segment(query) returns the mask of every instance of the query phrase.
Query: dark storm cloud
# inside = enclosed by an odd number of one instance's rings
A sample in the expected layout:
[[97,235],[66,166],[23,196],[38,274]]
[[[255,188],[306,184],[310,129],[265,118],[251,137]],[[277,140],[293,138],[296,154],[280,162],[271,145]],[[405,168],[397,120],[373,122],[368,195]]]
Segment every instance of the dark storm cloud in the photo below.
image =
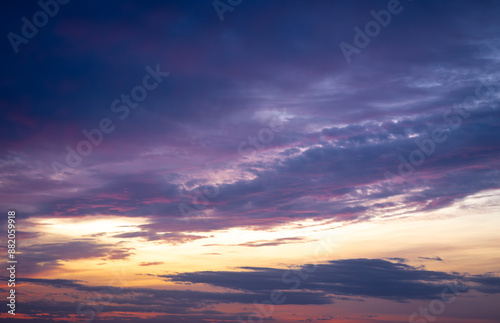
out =
[[472,276],[433,271],[418,268],[399,262],[392,262],[380,259],[348,259],[331,261],[325,264],[311,265],[305,265],[295,269],[287,270],[268,268],[244,267],[239,271],[217,271],[189,272],[170,275],[159,275],[169,281],[180,282],[200,283],[251,292],[260,292],[285,289],[312,290],[330,295],[370,297],[403,301],[411,299],[429,299],[438,298],[445,287],[456,285],[457,281],[474,283],[474,285],[464,286],[460,283],[461,288],[464,293],[470,288],[486,293],[499,293],[497,286],[500,278],[495,276],[483,275]]
[[493,276],[493,274],[486,274],[484,275],[473,275],[469,277],[468,276],[468,281],[479,284],[479,287],[477,287],[477,290],[481,292],[491,294],[495,294],[500,293],[500,277],[496,276]]
[[[383,176],[385,171],[397,172],[397,154],[407,156],[419,146],[414,141],[427,139],[433,127],[440,125],[440,120],[434,117],[424,116],[411,120],[411,127],[388,121],[377,127],[373,124],[354,128],[329,130],[329,136],[344,138],[344,142],[327,141],[269,165],[267,169],[255,172],[256,178],[252,180],[243,180],[221,186],[219,195],[209,200],[206,210],[214,210],[221,218],[208,221],[193,221],[188,224],[179,220],[181,214],[178,207],[180,203],[189,203],[193,191],[182,189],[178,186],[159,179],[154,172],[131,175],[102,175],[106,182],[102,187],[80,190],[74,197],[60,198],[41,204],[37,214],[70,214],[74,216],[93,214],[116,214],[141,217],[145,213],[152,217],[153,224],[143,226],[148,232],[124,234],[147,236],[151,239],[161,239],[155,232],[176,230],[205,231],[236,226],[264,226],[280,224],[287,219],[334,217],[340,220],[353,220],[361,216],[368,206],[345,204],[340,200],[332,203],[321,200],[327,197],[342,197],[353,193],[358,188],[371,186],[378,189],[377,193],[358,195],[359,203],[370,203],[371,199],[385,198],[407,192],[405,203],[418,205],[422,210],[447,206],[455,200],[488,189],[500,187],[494,161],[498,158],[498,133],[494,124],[500,118],[495,108],[488,111],[479,110],[467,124],[463,124],[459,129],[448,133],[448,140],[442,144],[436,144],[435,152],[420,166],[416,168],[416,173],[403,184],[387,184]],[[408,191],[419,186],[427,187],[416,194]],[[374,203],[373,207],[391,206]],[[352,138],[352,129],[356,131],[356,139]],[[411,139],[407,138],[410,133],[418,136]],[[236,212],[246,217],[233,217]],[[400,139],[389,140],[390,135]],[[30,181],[25,186],[33,186]],[[472,162],[476,166],[468,167]]]
[[[263,299],[269,296],[267,291],[256,291],[248,293],[232,292],[210,292],[191,290],[182,290],[139,288],[133,288],[127,287],[123,288],[111,286],[91,286],[75,280],[53,279],[25,278],[19,278],[23,282],[54,287],[62,289],[71,289],[83,292],[99,292],[103,294],[102,298],[107,299],[104,294],[114,295],[111,303],[116,304],[128,304],[175,307],[189,309],[199,308],[202,305],[225,303],[241,303],[250,304],[257,299]],[[306,305],[309,304],[327,304],[332,303],[331,299],[323,293],[314,291],[288,291],[284,293],[289,300],[288,304]]]
[[230,272],[199,272],[160,276],[172,281],[210,284],[216,286],[255,292],[261,292],[266,290],[291,288],[298,285],[300,289],[321,291],[326,294],[386,298],[399,300],[412,299],[423,299],[436,297],[443,290],[443,280],[452,280],[458,277],[444,273],[421,270],[404,264],[392,263],[388,261],[375,259],[352,259],[332,261],[327,264],[316,265],[315,269],[308,269],[311,265],[304,266],[296,271],[287,272],[281,269],[244,267],[246,271]]
[[76,240],[67,242],[42,244],[26,246],[21,245],[17,250],[23,253],[18,255],[19,264],[23,264],[19,270],[22,275],[32,274],[54,269],[62,265],[62,261],[68,261],[82,259],[90,259],[94,258],[104,260],[123,260],[133,255],[133,248],[127,248],[114,244],[102,244],[89,240]]
[[[405,203],[418,205],[422,210],[447,206],[455,200],[488,189],[500,187],[494,161],[498,158],[498,132],[493,124],[500,119],[495,109],[477,111],[474,119],[448,135],[449,139],[444,143],[436,146],[435,151],[416,171],[406,183],[393,185],[385,184],[383,175],[385,171],[397,172],[397,154],[407,156],[418,147],[414,140],[425,140],[433,128],[439,125],[439,119],[424,116],[411,119],[411,127],[387,121],[380,126],[370,125],[340,129],[323,130],[322,134],[335,138],[268,165],[267,170],[253,172],[257,177],[252,180],[241,180],[231,184],[222,185],[218,196],[210,200],[206,209],[216,211],[222,218],[201,222],[196,220],[188,224],[177,221],[181,216],[178,207],[180,203],[189,203],[193,192],[160,180],[154,171],[135,175],[95,175],[107,181],[100,187],[80,190],[71,197],[59,198],[39,204],[39,210],[32,214],[61,214],[77,216],[93,214],[117,214],[131,216],[142,216],[146,214],[152,217],[153,224],[143,226],[148,232],[124,234],[147,236],[151,239],[158,239],[154,227],[160,231],[182,230],[197,231],[207,231],[235,226],[270,226],[282,223],[288,219],[333,217],[339,220],[354,220],[368,210],[368,206],[345,204],[340,200],[333,202],[321,201],[326,197],[342,197],[362,187],[376,187],[380,191],[366,195],[358,195],[359,203],[370,203],[371,199],[388,197],[408,192]],[[39,189],[58,190],[63,189],[60,182],[26,178],[20,182],[5,176],[6,181],[11,180],[20,191],[37,183]],[[409,193],[409,190],[419,186],[427,188],[417,193]],[[374,203],[374,207],[384,207],[389,205]],[[410,133],[418,136],[411,139],[407,138]],[[233,217],[236,212],[246,217]],[[5,187],[6,195],[13,189]],[[390,135],[399,138],[389,140]],[[476,166],[467,168],[472,162]]]
[[[310,304],[330,304],[336,299],[348,299],[352,297],[388,299],[401,302],[413,299],[432,299],[439,298],[444,289],[448,288],[447,293],[455,290],[464,294],[472,290],[493,294],[500,293],[499,286],[500,278],[489,274],[481,275],[472,275],[431,271],[410,266],[401,262],[392,262],[380,259],[344,259],[316,265],[306,265],[284,269],[253,267],[243,267],[238,271],[210,271],[186,273],[158,276],[167,280],[185,284],[207,284],[237,291],[211,292],[192,290],[181,290],[141,288],[132,287],[92,286],[77,280],[33,278],[19,278],[19,282],[48,286],[59,289],[67,295],[76,296],[83,301],[67,302],[26,301],[22,305],[24,314],[49,313],[56,315],[67,315],[75,312],[78,305],[82,302],[88,308],[101,307],[101,311],[113,316],[113,312],[155,312],[173,315],[178,314],[187,319],[194,315],[207,314],[212,304],[234,303],[251,304],[258,300],[268,299],[273,290],[283,291],[281,297],[285,304],[305,305]],[[227,314],[212,312],[223,316]],[[87,297],[87,303],[82,300]]]

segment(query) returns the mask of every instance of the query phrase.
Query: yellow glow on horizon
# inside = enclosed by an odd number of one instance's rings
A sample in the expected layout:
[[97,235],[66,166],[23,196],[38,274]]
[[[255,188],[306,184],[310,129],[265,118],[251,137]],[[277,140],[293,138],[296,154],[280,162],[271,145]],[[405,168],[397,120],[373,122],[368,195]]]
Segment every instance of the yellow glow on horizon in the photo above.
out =
[[85,235],[104,233],[113,233],[138,231],[137,226],[148,222],[141,218],[142,219],[127,217],[104,216],[88,216],[80,218],[42,218],[30,220],[34,223],[39,226],[40,230],[37,231],[50,234],[65,235],[69,235],[77,237]]
[[[114,238],[107,236],[98,237],[102,243],[121,243],[120,247],[131,248],[133,254],[126,260],[103,260],[95,258],[64,262],[64,270],[58,272],[58,278],[75,276],[93,283],[106,283],[110,272],[124,270],[130,273],[131,284],[135,286],[142,284],[151,285],[156,278],[147,274],[158,275],[177,272],[188,272],[208,270],[235,270],[243,266],[285,268],[289,265],[297,265],[353,258],[405,258],[414,266],[424,265],[432,270],[480,273],[497,270],[496,264],[500,261],[498,230],[500,226],[499,207],[500,190],[482,192],[458,201],[451,206],[433,211],[406,213],[399,209],[391,218],[378,213],[369,221],[346,223],[341,222],[308,220],[291,223],[268,230],[257,230],[253,228],[238,228],[209,232],[185,232],[206,237],[181,244],[173,244],[166,241],[150,241],[139,238]],[[37,231],[49,235],[70,236],[75,239],[86,238],[90,234],[128,232],[136,231],[138,225],[146,223],[145,219],[100,216],[67,219],[55,218],[34,220]],[[279,239],[303,237],[304,240],[289,240],[280,245],[255,246],[255,242],[266,243]],[[423,260],[418,257],[431,257],[440,256],[444,261]],[[142,263],[160,263],[152,266],[141,266]],[[319,246],[328,247],[316,255]],[[170,286],[169,282],[162,282],[161,286]],[[103,273],[94,278],[96,270]]]

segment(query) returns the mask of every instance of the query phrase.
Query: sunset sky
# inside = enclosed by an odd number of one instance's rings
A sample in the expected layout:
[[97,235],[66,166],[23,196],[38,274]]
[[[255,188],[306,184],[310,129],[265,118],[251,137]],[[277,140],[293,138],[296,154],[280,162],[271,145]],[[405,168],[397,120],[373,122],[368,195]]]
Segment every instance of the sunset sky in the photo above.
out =
[[[1,1],[0,14],[3,38],[1,45],[0,189],[2,254],[7,261],[7,211],[16,211],[16,316],[0,311],[1,322],[119,322],[250,323],[254,322],[373,323],[500,323],[500,1],[365,0],[340,1],[314,0],[229,0],[121,1],[43,0],[39,1]],[[8,271],[2,270],[0,291],[6,305]]]

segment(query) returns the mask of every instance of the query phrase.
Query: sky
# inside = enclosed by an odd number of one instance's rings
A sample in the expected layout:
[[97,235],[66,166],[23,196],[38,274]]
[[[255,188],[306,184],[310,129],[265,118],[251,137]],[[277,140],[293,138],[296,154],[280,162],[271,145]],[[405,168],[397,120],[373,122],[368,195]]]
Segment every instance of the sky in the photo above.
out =
[[[500,321],[500,120],[500,5],[499,1],[361,0],[345,1],[253,0],[115,1],[43,0],[39,1],[3,1],[0,5],[0,24],[2,28],[0,96],[0,195],[2,256],[7,259],[8,211],[15,211],[16,249],[15,316],[3,305],[0,322],[121,322],[250,323],[255,322],[380,323],[492,323]],[[7,304],[9,271],[1,270],[0,294]]]

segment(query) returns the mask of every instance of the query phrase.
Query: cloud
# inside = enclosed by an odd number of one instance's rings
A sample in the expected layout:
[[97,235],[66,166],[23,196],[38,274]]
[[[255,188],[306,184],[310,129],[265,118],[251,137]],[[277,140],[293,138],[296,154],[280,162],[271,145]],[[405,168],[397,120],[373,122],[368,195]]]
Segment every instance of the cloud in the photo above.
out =
[[310,242],[311,240],[304,237],[288,237],[284,238],[280,238],[272,240],[263,240],[251,241],[243,243],[237,244],[228,244],[224,245],[220,244],[206,244],[202,246],[232,246],[255,247],[262,247],[277,246],[285,244],[302,243]]
[[170,232],[163,233],[159,234],[154,231],[141,231],[137,232],[129,232],[116,234],[111,237],[118,238],[143,238],[149,241],[162,241],[174,245],[181,244],[193,241],[200,239],[206,238],[206,236],[195,235],[189,234]]
[[[223,292],[210,292],[199,290],[178,290],[155,288],[100,286],[92,286],[78,280],[31,278],[19,278],[20,283],[43,285],[58,289],[75,296],[82,300],[86,297],[90,300],[87,307],[95,309],[97,305],[112,318],[115,312],[138,313],[154,312],[160,314],[179,315],[186,319],[199,315],[209,314],[208,310],[212,305],[230,303],[251,304],[257,300],[266,300],[274,289],[281,291],[285,305],[331,304],[335,299],[349,300],[363,298],[377,298],[403,302],[413,299],[435,299],[440,296],[444,288],[458,289],[461,293],[466,293],[473,289],[485,293],[495,294],[500,293],[500,278],[489,274],[481,275],[453,274],[416,268],[402,263],[395,263],[379,259],[343,259],[315,265],[305,265],[288,269],[249,267],[243,267],[238,271],[210,271],[157,276],[163,279],[180,283],[199,284],[206,284],[230,289]],[[40,300],[23,302],[23,313],[30,315],[45,313],[63,316],[73,313],[79,304],[87,304],[82,301],[69,302],[65,301],[54,301],[49,303]],[[218,313],[216,314],[231,319],[234,314]],[[91,302],[98,295],[101,302]]]
[[[110,286],[91,286],[75,280],[28,278],[20,278],[20,282],[49,286],[59,289],[73,289],[80,298],[87,296],[100,300],[97,304],[106,300],[106,306],[102,307],[107,312],[119,311],[124,312],[155,312],[169,314],[202,314],[205,307],[217,304],[227,304],[232,303],[251,304],[257,299],[263,299],[270,297],[267,292],[242,293],[238,292],[213,292],[190,290],[178,290],[155,288],[122,288]],[[303,305],[315,304],[319,305],[333,303],[329,297],[313,291],[288,291],[284,293],[288,304]],[[74,308],[70,302],[53,313],[65,312],[69,309],[75,310],[77,303]],[[32,308],[28,303],[24,306],[26,314],[36,313],[38,308]],[[50,312],[52,306],[48,306],[43,310]],[[45,300],[40,303],[46,305]],[[96,298],[96,293],[100,295]],[[126,306],[130,306],[127,310]]]
[[[355,19],[365,21],[373,7],[368,1],[355,8],[347,4],[323,2],[305,7],[284,6],[277,11],[273,4],[253,4],[243,14],[243,21],[266,20],[268,29],[235,22],[240,28],[220,30],[220,25],[206,17],[206,5],[187,7],[181,4],[123,5],[135,13],[133,22],[116,13],[124,11],[113,3],[105,9],[111,21],[95,20],[90,14],[95,5],[79,6],[53,25],[53,31],[37,35],[47,59],[46,71],[39,71],[35,62],[6,61],[6,74],[11,76],[0,102],[7,110],[2,126],[2,151],[0,155],[0,191],[11,204],[21,207],[23,217],[57,216],[71,217],[106,214],[145,218],[150,224],[143,227],[146,239],[164,239],[178,243],[190,242],[197,237],[160,237],[157,232],[188,233],[243,227],[264,229],[297,220],[322,219],[347,222],[369,220],[372,209],[405,206],[425,211],[444,207],[470,194],[500,186],[495,161],[499,158],[498,95],[483,100],[458,129],[448,133],[448,137],[405,183],[388,186],[383,175],[386,171],[397,172],[399,154],[406,157],[417,148],[414,140],[427,138],[436,127],[449,127],[442,117],[444,111],[474,92],[481,79],[499,84],[494,70],[484,66],[496,66],[497,56],[493,54],[498,42],[490,30],[498,24],[493,14],[499,5],[457,4],[457,13],[479,12],[482,20],[469,16],[458,21],[440,4],[416,4],[404,14],[409,24],[397,27],[412,34],[411,40],[389,28],[355,59],[357,64],[346,64],[337,43],[349,40]],[[137,61],[159,63],[175,75],[147,98],[122,124],[109,108],[111,101],[140,81],[145,69]],[[118,129],[106,137],[73,173],[57,180],[51,177],[51,161],[64,161],[66,145],[74,146],[83,139],[82,130],[93,128],[103,116],[111,116]],[[216,215],[209,221],[194,219],[188,224],[180,221],[179,203],[190,204],[197,191],[215,178],[223,178],[224,166],[232,161],[239,175],[218,183],[221,193],[209,201],[203,212]],[[286,124],[269,143],[259,144],[254,158],[239,155],[237,146],[269,125],[270,110],[287,105]],[[424,19],[433,23],[415,31],[411,25]],[[303,23],[300,29],[288,17],[300,18]],[[92,53],[84,63],[79,57],[84,53]],[[165,34],[159,35],[157,25],[163,26]],[[283,37],[281,30],[289,30],[291,36]],[[48,46],[57,42],[64,50]],[[30,93],[30,100],[22,100],[25,92]],[[23,91],[12,85],[24,83]],[[277,14],[288,19],[275,19]]]
[[92,259],[92,258],[104,260],[124,260],[133,255],[133,248],[127,248],[112,244],[102,244],[89,240],[74,240],[68,242],[44,244],[25,246],[22,247],[22,253],[18,254],[19,263],[23,263],[19,270],[22,275],[32,274],[55,269],[63,265],[63,262],[82,259]]
[[419,257],[419,259],[429,260],[442,261],[443,261],[440,257],[436,256],[437,257]]
[[[372,1],[360,0],[355,6],[346,1],[318,1],[296,6],[272,1],[245,2],[220,23],[210,1],[122,2],[70,2],[14,56],[8,41],[1,42],[3,79],[0,83],[0,192],[2,209],[17,209],[20,222],[30,218],[131,217],[138,223],[136,232],[97,232],[87,237],[179,245],[209,237],[211,232],[235,228],[268,230],[294,222],[352,224],[394,214],[402,217],[442,209],[468,196],[500,187],[500,135],[499,22],[500,2],[457,1],[452,8],[443,1],[407,1],[403,12],[347,65],[338,44],[353,41],[355,25],[363,27],[377,8]],[[387,258],[391,260],[340,260],[317,265],[307,280],[301,279],[300,291],[287,291],[290,302],[320,304],[331,302],[334,294],[401,300],[431,298],[447,279],[461,278],[480,292],[497,293],[497,276],[448,274],[410,267],[404,259]],[[186,283],[203,283],[240,290],[230,295],[163,292],[164,298],[154,299],[155,291],[137,292],[162,313],[193,310],[187,302],[209,304],[228,301],[230,297],[242,302],[269,294],[265,287],[291,286],[280,281],[281,268],[247,268],[240,272],[201,272],[172,275],[171,280]],[[20,274],[41,276],[69,261],[95,259],[99,261],[127,260],[136,250],[117,244],[73,239],[19,247]],[[110,109],[112,101],[141,83],[147,65],[158,65],[172,74],[124,119]],[[75,148],[86,137],[82,131],[96,129],[103,117],[109,117],[116,127],[76,168],[56,177],[51,165],[54,161],[66,163],[67,146]],[[444,129],[447,138],[402,182],[388,183],[383,176],[387,172],[398,173],[399,155],[407,159],[438,128]],[[5,32],[20,32],[20,17],[31,17],[39,6],[5,1],[0,12]],[[468,112],[460,106],[482,81],[490,84],[496,92],[478,101],[477,107]],[[270,141],[258,139],[270,126],[272,111],[286,107],[283,129],[273,132]],[[258,248],[305,242],[306,238],[291,237],[282,239],[249,241],[238,246]],[[175,322],[232,321],[227,316],[214,312],[190,313]],[[197,205],[196,196],[210,185],[217,185],[220,193]],[[199,207],[191,222],[183,221],[180,204]],[[41,313],[43,306],[58,314],[56,307],[42,301],[30,303],[32,313]],[[138,299],[128,293],[113,309],[119,311]],[[456,128],[442,117],[445,112],[462,123]],[[37,233],[21,234],[21,240],[38,238]],[[241,154],[242,142],[254,155]],[[61,301],[60,309],[68,310],[72,305]],[[424,260],[442,261],[439,257],[420,257]],[[83,284],[70,287],[89,292]],[[31,232],[43,231],[33,225]],[[244,278],[256,280],[253,286]],[[224,282],[223,274],[233,278]]]
[[164,264],[164,262],[142,262],[138,265],[143,266],[152,266]]
[[438,298],[443,289],[450,284],[455,285],[456,281],[476,283],[468,287],[460,286],[465,293],[470,288],[480,291],[494,293],[498,292],[495,286],[500,278],[481,275],[470,277],[466,275],[454,274],[417,268],[400,262],[392,262],[380,259],[347,259],[331,261],[327,263],[314,265],[308,264],[295,269],[286,270],[273,268],[244,267],[237,271],[214,271],[190,272],[167,275],[158,275],[170,281],[197,284],[203,283],[215,286],[250,292],[263,292],[275,289],[280,290],[291,289],[316,291],[325,295],[368,297],[405,301],[412,299],[431,299]]

